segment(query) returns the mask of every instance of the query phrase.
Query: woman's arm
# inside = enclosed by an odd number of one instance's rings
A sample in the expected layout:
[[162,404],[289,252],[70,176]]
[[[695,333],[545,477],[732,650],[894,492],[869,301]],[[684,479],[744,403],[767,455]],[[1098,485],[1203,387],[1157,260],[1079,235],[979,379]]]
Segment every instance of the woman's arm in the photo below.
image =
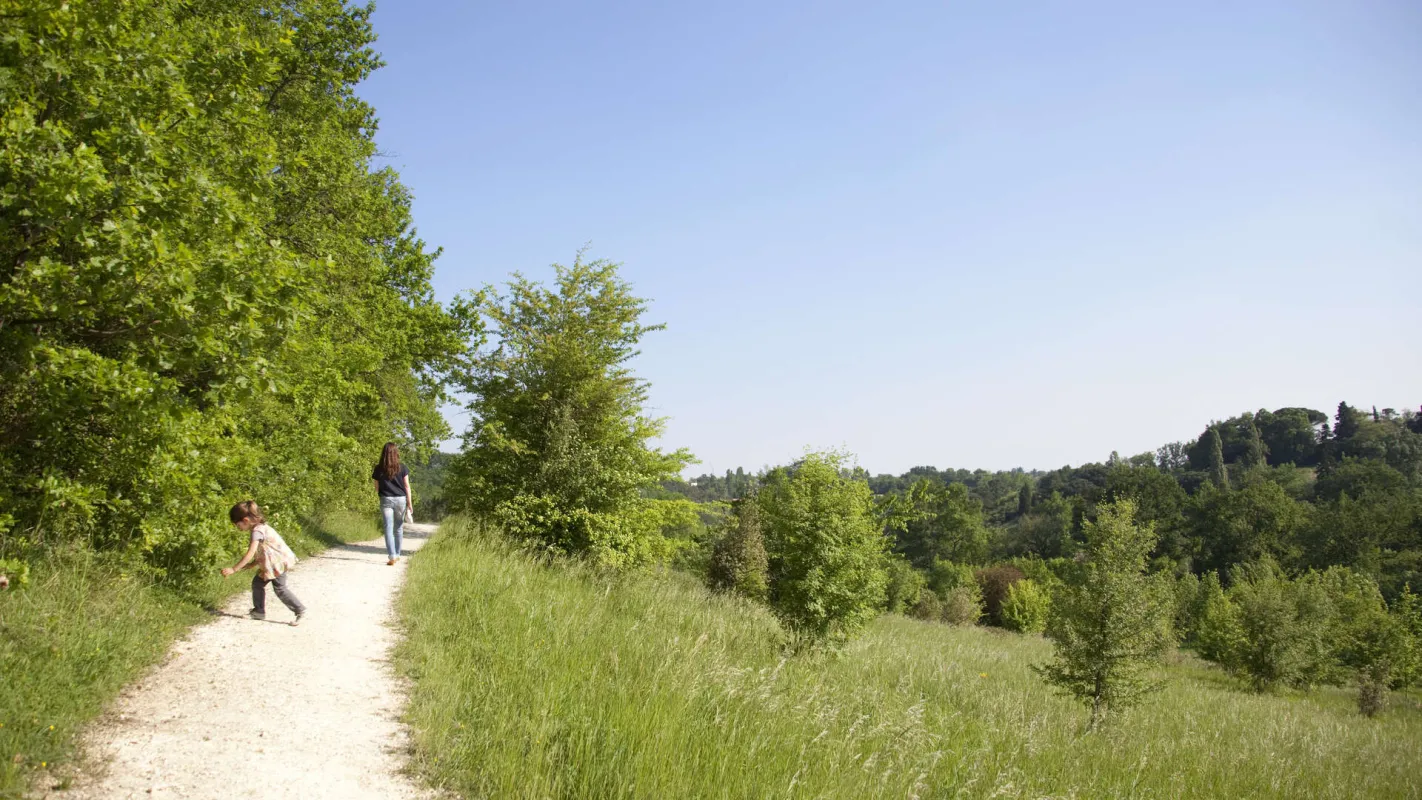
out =
[[407,507],[413,516],[413,504],[412,491],[409,479],[409,475],[407,472],[403,479],[407,503]]
[[259,547],[259,540],[253,539],[250,544],[247,552],[237,564],[233,567],[223,569],[222,573],[224,577],[228,576],[247,567],[254,559]]

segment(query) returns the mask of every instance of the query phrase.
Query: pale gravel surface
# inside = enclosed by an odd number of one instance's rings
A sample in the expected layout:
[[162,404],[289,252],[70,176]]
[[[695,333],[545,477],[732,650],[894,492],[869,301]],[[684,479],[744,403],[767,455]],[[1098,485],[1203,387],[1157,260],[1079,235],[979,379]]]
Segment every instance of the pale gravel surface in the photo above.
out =
[[[268,588],[266,622],[249,620],[250,596],[246,591],[228,603],[222,615],[176,644],[164,664],[126,690],[85,738],[87,769],[72,789],[49,793],[54,800],[118,800],[126,798],[341,798],[424,798],[432,796],[402,772],[408,738],[398,719],[404,697],[388,660],[395,640],[392,604],[408,560],[387,567],[383,540],[331,549],[301,562],[291,573],[290,587],[309,609],[299,628],[288,625],[292,616]],[[406,525],[405,551],[415,551],[436,526]],[[250,582],[251,571],[228,579]]]

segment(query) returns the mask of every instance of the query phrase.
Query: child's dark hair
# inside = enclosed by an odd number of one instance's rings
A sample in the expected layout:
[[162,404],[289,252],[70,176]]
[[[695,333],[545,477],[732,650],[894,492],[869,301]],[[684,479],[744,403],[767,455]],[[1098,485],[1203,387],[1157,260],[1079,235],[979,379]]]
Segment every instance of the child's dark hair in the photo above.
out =
[[238,503],[231,508],[229,512],[230,520],[234,525],[246,519],[254,520],[259,524],[265,523],[265,519],[258,505],[253,500],[247,500]]

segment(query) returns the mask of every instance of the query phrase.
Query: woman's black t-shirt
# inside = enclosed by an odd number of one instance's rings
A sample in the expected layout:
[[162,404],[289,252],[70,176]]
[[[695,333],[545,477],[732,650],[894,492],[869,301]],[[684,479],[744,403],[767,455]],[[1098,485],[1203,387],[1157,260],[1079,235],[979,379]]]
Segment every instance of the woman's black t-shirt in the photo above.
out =
[[406,496],[404,481],[409,474],[408,470],[404,465],[400,466],[395,476],[391,478],[386,477],[378,464],[373,470],[371,477],[378,482],[378,492],[381,497],[402,497]]

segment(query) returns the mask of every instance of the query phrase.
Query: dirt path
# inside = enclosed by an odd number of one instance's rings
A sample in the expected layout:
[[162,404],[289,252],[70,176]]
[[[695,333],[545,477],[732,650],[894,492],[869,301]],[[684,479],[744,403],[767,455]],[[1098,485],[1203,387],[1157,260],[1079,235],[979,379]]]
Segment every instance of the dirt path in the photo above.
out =
[[[223,616],[180,641],[163,665],[123,693],[111,712],[85,738],[94,774],[77,782],[74,788],[48,795],[56,800],[118,800],[122,798],[418,798],[430,796],[400,772],[406,746],[405,732],[397,719],[404,698],[387,661],[396,636],[387,624],[393,617],[392,601],[408,561],[388,567],[382,540],[336,548],[302,561],[291,574],[290,587],[309,609],[299,628],[290,627],[291,614],[268,590],[266,622],[246,619],[251,597],[245,592],[227,604]],[[433,525],[406,525],[406,553],[417,549],[434,529]],[[250,571],[232,578],[250,582]]]

